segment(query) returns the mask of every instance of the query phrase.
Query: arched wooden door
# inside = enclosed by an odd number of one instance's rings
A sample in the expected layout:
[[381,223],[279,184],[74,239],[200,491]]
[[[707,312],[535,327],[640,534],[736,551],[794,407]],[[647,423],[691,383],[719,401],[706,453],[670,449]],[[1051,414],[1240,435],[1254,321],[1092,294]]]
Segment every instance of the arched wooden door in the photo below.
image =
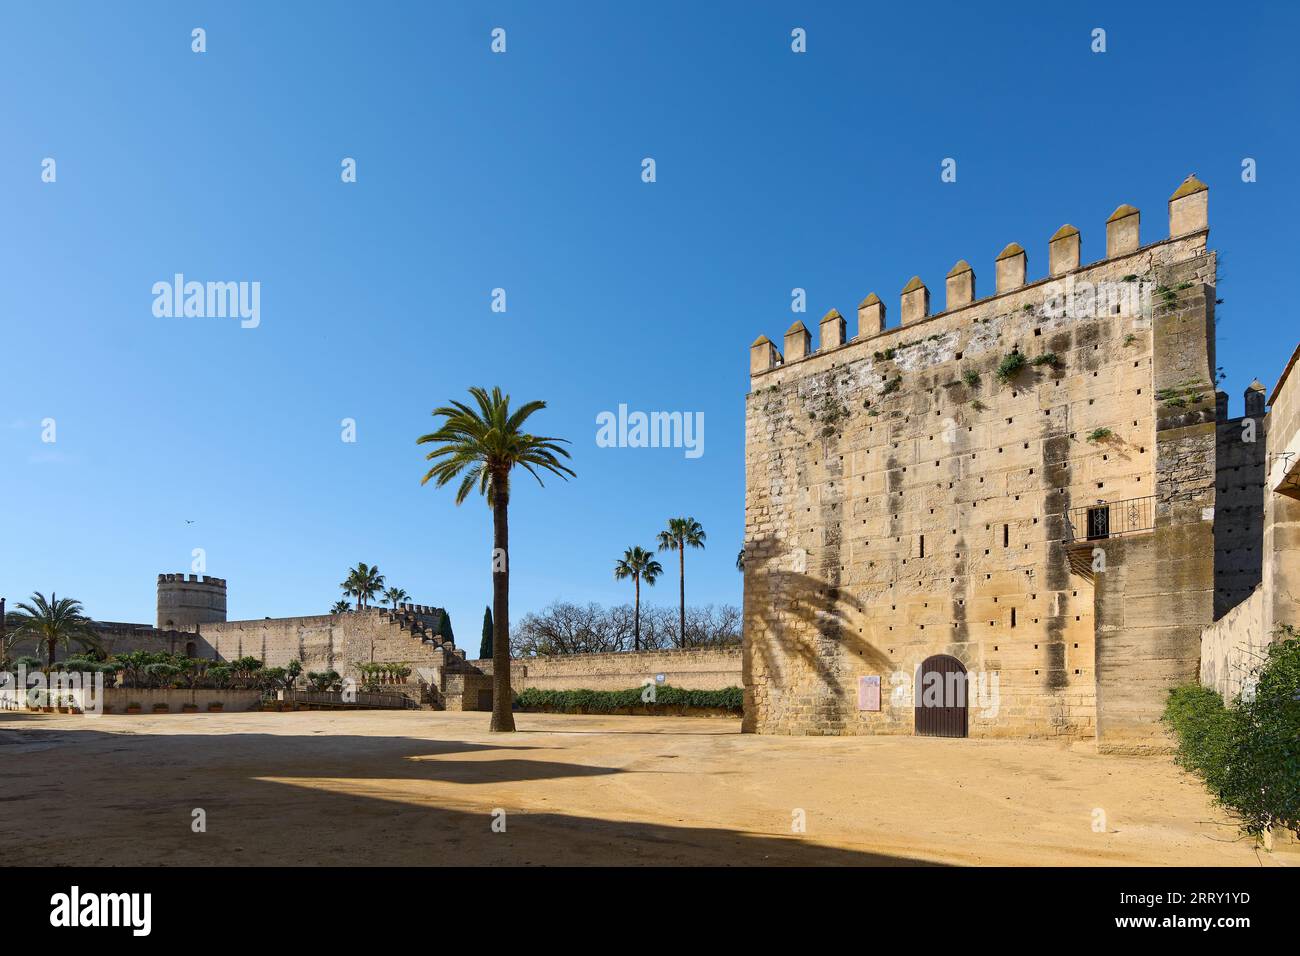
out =
[[968,710],[966,669],[956,658],[946,655],[935,655],[926,659],[918,670],[914,701],[914,735],[946,737],[966,737],[968,728]]

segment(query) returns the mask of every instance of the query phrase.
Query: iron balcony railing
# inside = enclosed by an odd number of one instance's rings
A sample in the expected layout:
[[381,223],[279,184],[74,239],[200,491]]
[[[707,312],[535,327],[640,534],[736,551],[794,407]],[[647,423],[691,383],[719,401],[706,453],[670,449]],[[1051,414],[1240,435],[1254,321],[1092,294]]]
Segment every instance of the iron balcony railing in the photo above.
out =
[[1065,542],[1104,540],[1108,538],[1153,529],[1155,520],[1155,495],[1115,502],[1104,502],[1070,509],[1065,515]]

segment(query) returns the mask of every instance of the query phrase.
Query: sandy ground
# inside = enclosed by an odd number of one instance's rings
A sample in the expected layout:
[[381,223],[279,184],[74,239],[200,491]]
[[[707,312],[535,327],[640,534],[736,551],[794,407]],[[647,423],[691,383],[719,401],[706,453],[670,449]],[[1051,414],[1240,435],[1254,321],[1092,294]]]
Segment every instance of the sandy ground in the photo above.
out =
[[[1264,853],[1238,834],[1197,783],[1165,757],[1114,757],[1056,743],[902,738],[786,738],[740,735],[737,719],[517,715],[519,734],[489,735],[486,714],[420,711],[103,716],[0,714],[0,843],[7,864],[345,865],[550,864],[779,864],[1284,865],[1297,861]],[[193,809],[206,811],[206,833],[192,832]],[[506,832],[492,832],[493,811],[504,809]],[[797,811],[803,811],[806,832],[791,832]],[[1093,832],[1097,812],[1106,815],[1102,832]]]

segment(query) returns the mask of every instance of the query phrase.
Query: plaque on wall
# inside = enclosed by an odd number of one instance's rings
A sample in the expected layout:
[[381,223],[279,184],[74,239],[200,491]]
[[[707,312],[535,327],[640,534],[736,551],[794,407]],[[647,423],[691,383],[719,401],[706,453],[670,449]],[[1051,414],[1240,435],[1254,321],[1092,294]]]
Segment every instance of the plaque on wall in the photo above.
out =
[[858,685],[858,711],[880,711],[880,700],[881,678],[877,676],[864,676],[859,678]]

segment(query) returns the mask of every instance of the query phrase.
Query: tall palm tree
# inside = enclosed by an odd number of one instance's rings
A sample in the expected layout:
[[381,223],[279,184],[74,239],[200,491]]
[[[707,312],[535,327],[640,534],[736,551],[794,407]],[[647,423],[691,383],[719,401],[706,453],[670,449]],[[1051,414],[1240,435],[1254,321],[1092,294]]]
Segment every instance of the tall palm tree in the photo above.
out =
[[635,587],[634,633],[634,649],[639,651],[639,616],[640,584],[643,579],[647,585],[652,585],[663,572],[661,564],[654,558],[653,554],[638,546],[625,550],[624,557],[615,562],[614,575],[616,579],[621,580],[632,577]]
[[383,593],[382,600],[391,605],[395,609],[401,603],[409,600],[410,596],[405,590],[395,587],[390,587]]
[[474,406],[456,401],[432,411],[433,417],[444,419],[438,429],[417,439],[417,443],[436,445],[426,456],[426,460],[435,462],[420,483],[434,482],[439,488],[460,477],[455,502],[459,506],[475,488],[484,496],[493,513],[494,545],[492,565],[493,589],[493,709],[490,731],[514,732],[510,681],[508,515],[511,470],[518,464],[542,484],[539,469],[564,478],[576,474],[559,460],[570,455],[561,445],[567,440],[530,434],[522,429],[529,416],[546,407],[545,401],[532,401],[510,410],[510,398],[495,386],[490,393],[480,387],[469,388]]
[[53,591],[48,600],[39,592],[35,592],[29,603],[19,603],[16,611],[8,616],[8,624],[16,637],[33,639],[45,645],[47,670],[52,669],[58,646],[62,645],[66,652],[74,642],[86,648],[100,649],[100,641],[91,621],[85,616],[81,602],[70,598],[58,599]]
[[376,595],[382,591],[385,581],[377,566],[370,566],[363,562],[350,570],[347,577],[339,586],[345,594],[356,598],[358,610],[368,604]]
[[336,602],[331,608],[331,614],[336,614],[345,613],[351,610],[351,607],[348,602],[344,600],[341,600]]
[[360,609],[361,603],[360,583],[358,575],[357,569],[349,569],[348,575],[339,586],[346,597],[355,597],[357,600],[357,608]]
[[692,517],[669,518],[667,528],[658,534],[658,547],[659,551],[676,550],[679,556],[679,593],[680,597],[679,646],[686,647],[685,628],[684,559],[685,547],[703,548],[706,535],[701,525]]

